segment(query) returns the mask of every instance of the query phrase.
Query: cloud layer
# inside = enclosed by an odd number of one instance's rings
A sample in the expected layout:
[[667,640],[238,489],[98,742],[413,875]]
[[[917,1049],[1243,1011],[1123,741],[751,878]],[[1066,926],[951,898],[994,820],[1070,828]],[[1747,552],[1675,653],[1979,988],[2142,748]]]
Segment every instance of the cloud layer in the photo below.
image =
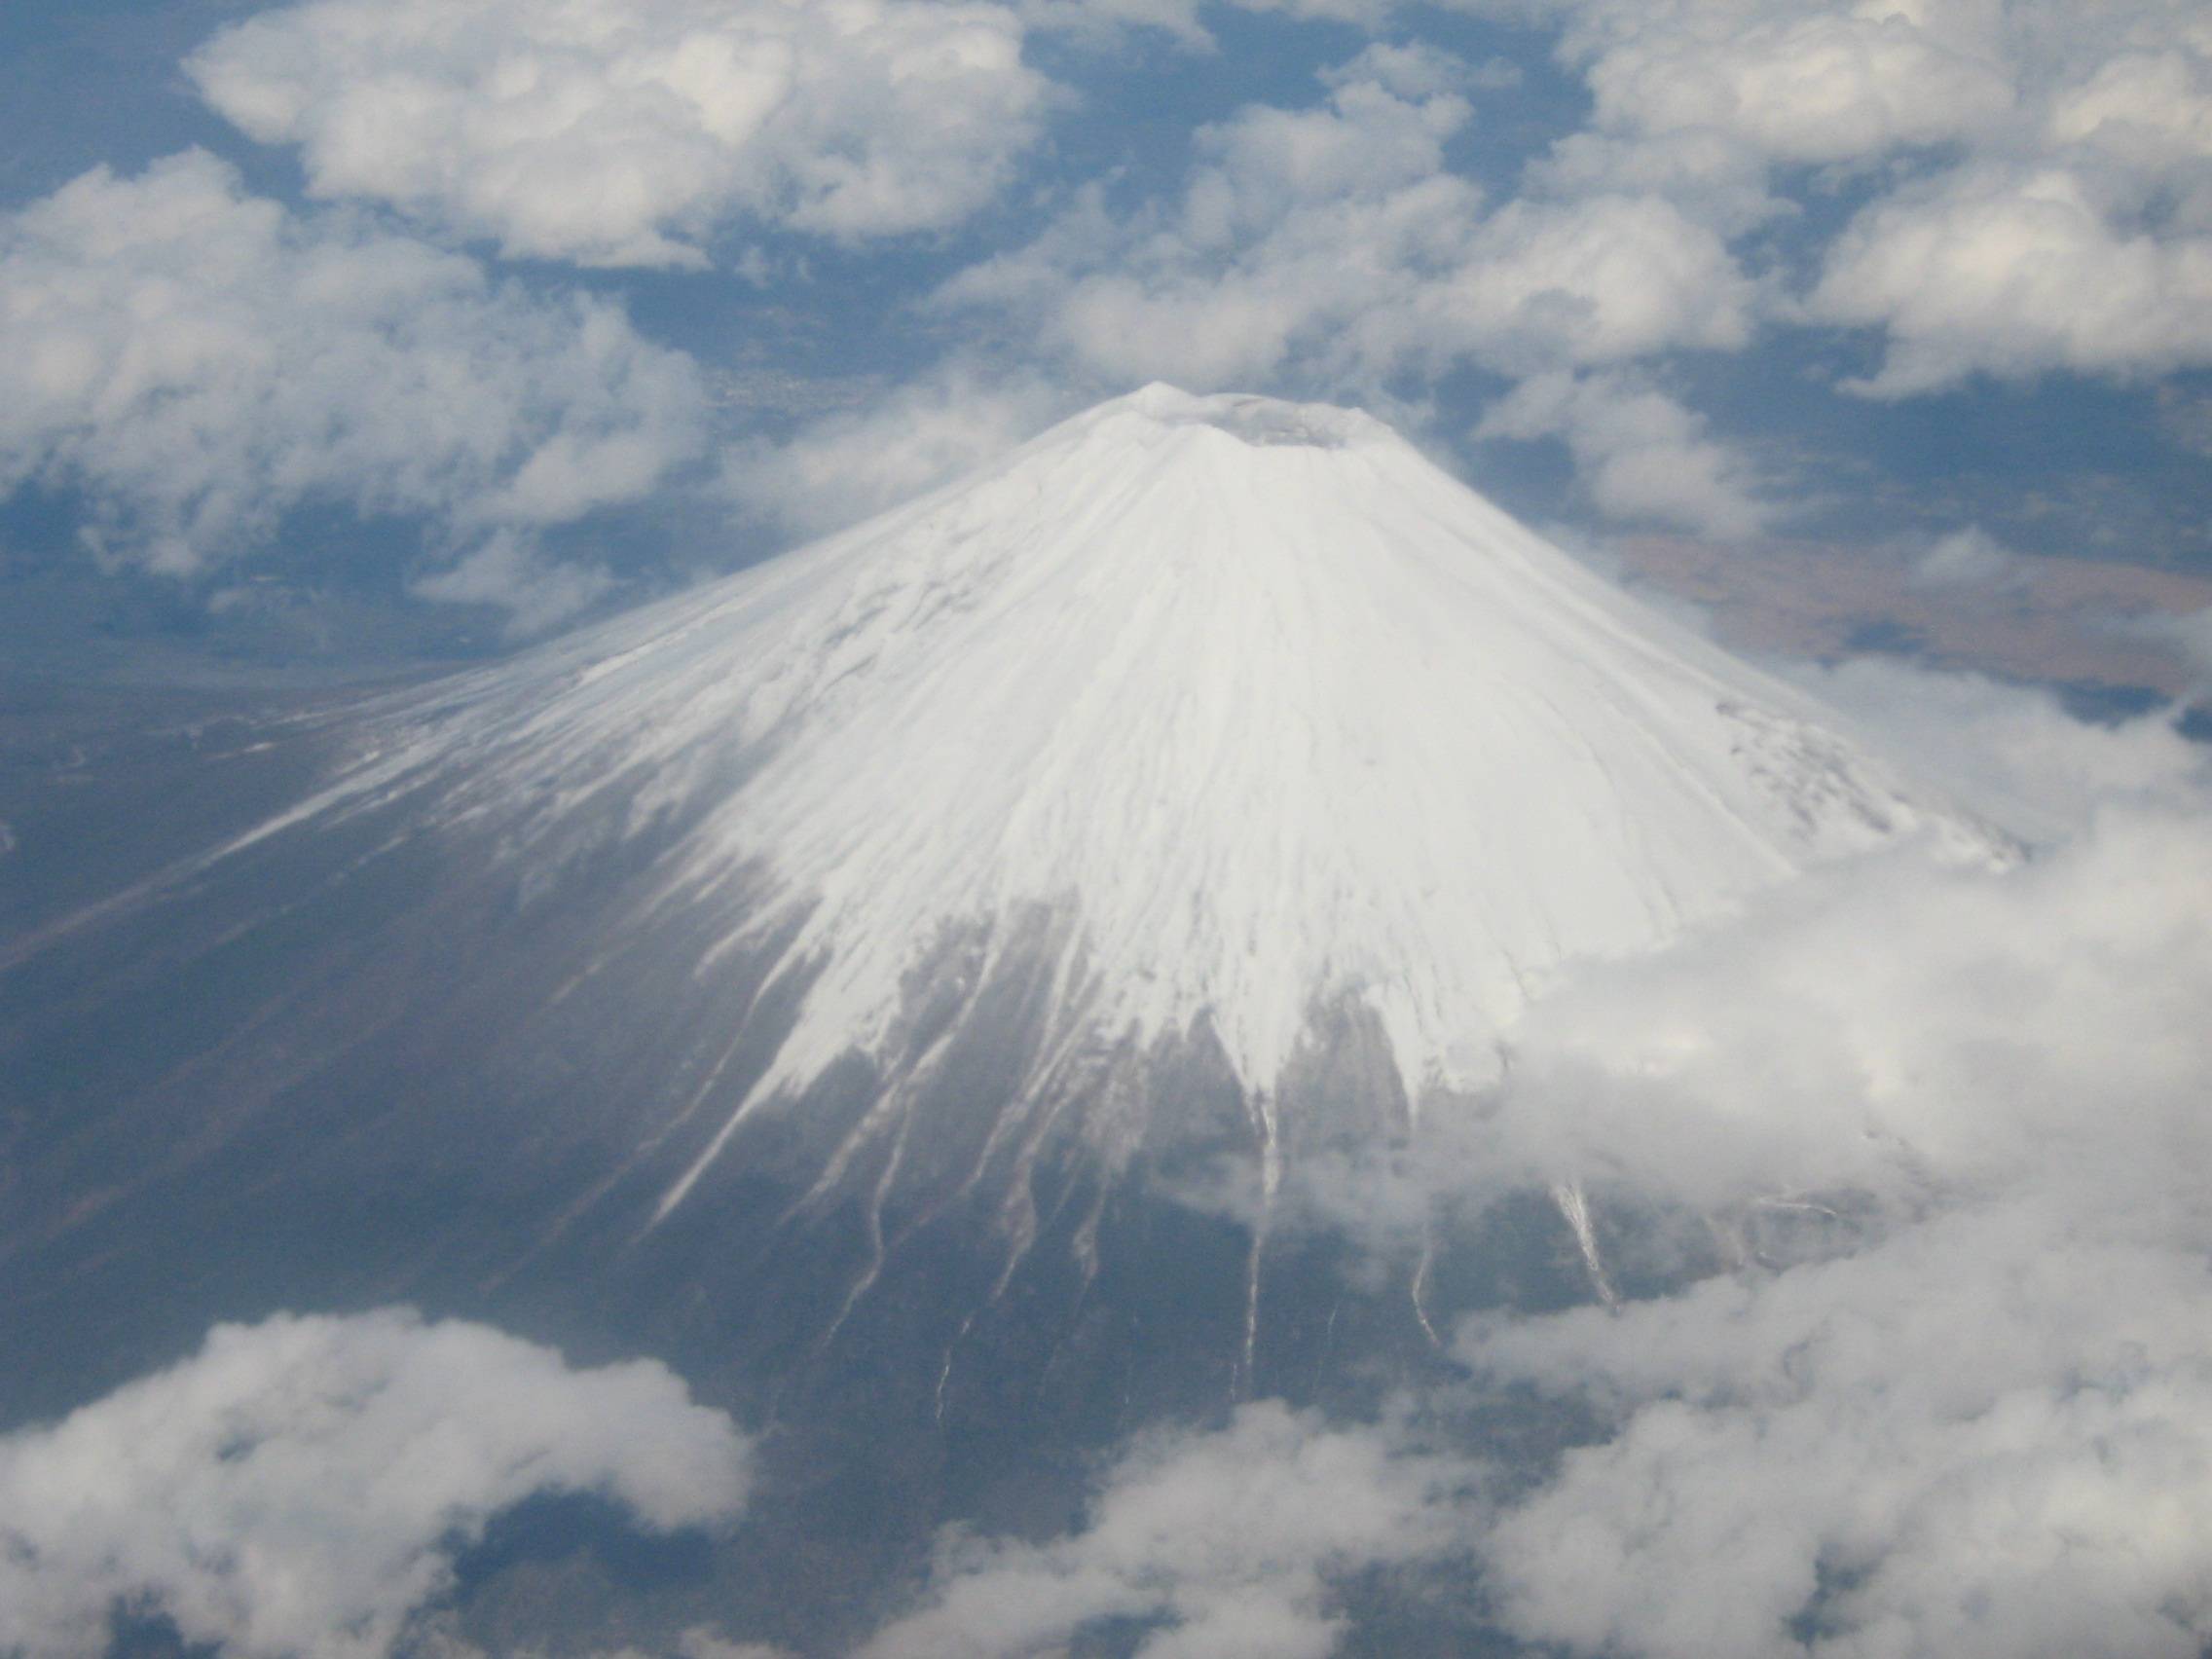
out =
[[1331,1428],[1317,1418],[1264,1401],[1241,1409],[1226,1429],[1188,1436],[1163,1435],[1127,1453],[1106,1479],[1082,1531],[1040,1546],[951,1533],[940,1552],[933,1604],[884,1630],[863,1650],[865,1659],[949,1659],[1042,1652],[1101,1620],[1158,1626],[1134,1650],[1145,1659],[1326,1659],[1346,1627],[1333,1599],[1336,1575],[1360,1567],[1419,1562],[1456,1549],[1450,1498],[1468,1471],[1449,1458],[1407,1453],[1377,1428]]
[[2009,792],[2042,802],[2046,845],[2020,868],[1986,873],[1894,861],[1851,871],[1671,957],[1594,976],[1535,1013],[1496,1135],[1536,1175],[1650,1211],[1701,1218],[1727,1272],[1663,1299],[1530,1321],[1480,1319],[1461,1332],[1460,1351],[1481,1376],[1581,1398],[1613,1425],[1527,1502],[1486,1524],[1483,1552],[1509,1624],[1572,1651],[1674,1656],[2196,1654],[2212,1632],[2205,1477],[2212,1468],[2212,1124],[2203,1108],[2212,1063],[2212,837],[2204,761],[2157,721],[2110,733],[2075,726],[2016,694],[1958,688],[1940,713],[1862,685],[1858,699],[1994,750],[1960,778],[2009,771]]
[[[2194,8],[2142,0],[2083,11],[2046,0],[1926,0],[1910,6],[1837,0],[1812,7],[1760,0],[1647,5],[1616,0],[1501,0],[1476,9],[1558,25],[1560,58],[1586,81],[1594,102],[1590,129],[1562,145],[1553,166],[1606,163],[1655,178],[1691,212],[1722,226],[1816,203],[1819,190],[1847,182],[1871,198],[1825,249],[1804,311],[1779,316],[1877,331],[1889,351],[1862,390],[1893,397],[1944,389],[1979,373],[2016,380],[2055,370],[2126,377],[2212,361],[2203,319],[2212,291],[2212,36]],[[1825,168],[1811,192],[1790,169]],[[1764,215],[1748,199],[1755,188],[1770,199]]]
[[964,320],[1017,320],[1015,357],[1107,389],[1160,377],[1200,388],[1275,389],[1362,400],[1420,420],[1433,389],[1469,367],[1515,383],[1478,433],[1561,439],[1598,517],[1742,537],[1775,522],[1789,479],[1768,477],[1651,372],[1697,353],[1747,353],[1791,334],[1865,352],[1869,372],[1832,374],[1836,390],[1893,400],[1988,379],[2016,386],[2056,374],[2142,382],[2212,361],[2212,36],[2188,7],[2142,0],[2086,14],[2044,0],[1641,5],[1619,0],[1472,0],[1462,9],[1554,28],[1558,60],[1590,93],[1588,122],[1527,156],[1508,194],[1485,197],[1461,157],[1492,139],[1487,104],[1498,83],[1445,52],[1397,38],[1405,20],[1387,5],[1329,9],[1390,37],[1325,74],[1318,102],[1256,102],[1197,130],[1180,180],[1142,196],[1105,184],[1078,189],[1041,237],[977,265],[944,288],[940,304]]
[[701,444],[704,395],[690,360],[640,337],[617,306],[597,299],[541,299],[464,259],[343,214],[297,214],[246,192],[230,166],[198,150],[162,160],[134,178],[97,168],[0,221],[0,492],[32,482],[83,492],[91,506],[84,536],[103,559],[187,576],[264,546],[288,510],[314,503],[427,520],[438,542],[457,552],[498,532],[518,536],[646,495]]
[[0,1437],[0,1648],[39,1659],[102,1651],[113,1607],[167,1616],[189,1643],[216,1645],[239,1658],[310,1654],[371,1659],[387,1651],[410,1612],[447,1585],[453,1553],[479,1535],[491,1515],[537,1492],[591,1491],[612,1496],[656,1530],[712,1523],[737,1513],[750,1486],[751,1447],[721,1414],[692,1403],[681,1382],[653,1361],[571,1372],[556,1353],[474,1324],[423,1322],[401,1311],[342,1318],[278,1316],[255,1326],[217,1326],[198,1354],[46,1426]]
[[751,510],[802,535],[826,533],[918,497],[1034,435],[1078,406],[1067,390],[1037,375],[1000,373],[956,358],[873,399],[865,408],[842,410],[817,419],[780,442],[757,437],[735,446],[724,458],[723,482],[728,493]]
[[505,254],[607,266],[699,265],[722,226],[762,226],[849,240],[944,229],[978,211],[1010,182],[1017,157],[1038,135],[1051,85],[1022,61],[1022,23],[1008,6],[882,0],[313,0],[231,25],[196,54],[186,67],[209,104],[258,141],[299,145],[313,195],[382,201],[449,233],[495,240]]
[[[602,571],[549,566],[532,531],[664,489],[672,467],[720,439],[746,504],[793,529],[847,520],[1080,404],[1147,382],[1355,400],[1504,469],[1532,459],[1491,438],[1559,446],[1588,519],[1739,539],[1838,502],[1802,498],[1816,460],[1705,397],[1786,365],[1836,393],[1894,400],[2068,377],[2142,386],[2212,363],[2212,29],[2181,0],[2120,0],[2090,12],[2053,0],[1456,0],[1453,9],[1535,31],[1489,38],[1548,53],[1587,101],[1524,86],[1526,64],[1454,56],[1429,14],[1377,0],[305,0],[223,27],[184,66],[198,94],[243,134],[296,155],[311,208],[253,199],[206,157],[172,158],[134,179],[95,173],[13,214],[0,238],[0,348],[41,369],[0,381],[0,491],[56,476],[90,488],[89,538],[112,557],[174,571],[220,560],[303,501],[422,516],[430,545],[415,592],[505,604],[525,629],[550,625],[609,586]],[[776,342],[819,331],[832,374],[907,382],[872,411],[786,427],[709,412],[698,366],[642,338],[606,300],[549,296],[543,265],[691,269]],[[1194,99],[1183,86],[1234,31],[1284,44],[1295,72],[1209,76],[1242,98]],[[1102,149],[1095,129],[1165,58],[1164,109]],[[913,313],[896,347],[845,347],[846,307]],[[709,289],[651,285],[654,315],[702,315]],[[525,292],[452,249],[540,263]]]
[[1609,1441],[1570,1455],[1555,1481],[1490,1530],[1483,1551],[1506,1619],[1523,1634],[1580,1652],[1711,1659],[1819,1654],[2015,1659],[2089,1652],[2194,1659],[2212,1631],[2212,1572],[2200,1544],[2212,1523],[2212,1293],[2200,1251],[2080,1231],[2082,1219],[2009,1202],[1942,1216],[1862,1253],[1763,1277],[1729,1277],[1664,1303],[1482,1333],[1467,1349],[1490,1373],[1606,1397],[1621,1419]]
[[1196,134],[1196,158],[1177,200],[1116,212],[1100,195],[1084,196],[1037,243],[967,274],[944,296],[948,305],[1005,307],[1036,317],[1046,336],[1082,369],[1111,382],[1172,378],[1198,391],[1266,384],[1285,373],[1316,386],[1375,391],[1401,369],[1431,376],[1463,359],[1513,372],[1618,361],[1672,347],[1739,346],[1749,337],[1751,292],[1716,238],[1655,197],[1601,194],[1570,202],[1520,200],[1486,213],[1480,190],[1445,166],[1444,147],[1472,118],[1462,63],[1425,48],[1375,47],[1329,75],[1326,103],[1307,110],[1254,105]]
[[[2212,766],[2161,718],[2108,731],[2068,720],[2047,699],[1971,682],[1859,667],[1829,686],[1933,764],[1950,754],[1959,789],[2030,832],[2034,855],[2004,870],[1894,855],[1834,871],[1667,954],[1583,973],[1516,1028],[1509,1081],[1467,1115],[1437,1102],[1412,1160],[1287,1174],[1277,1225],[1326,1225],[1401,1253],[1429,1229],[1532,1188],[1582,1194],[1612,1278],[1661,1288],[1554,1315],[1477,1314],[1452,1340],[1470,1383],[1425,1391],[1373,1424],[1250,1407],[1232,1430],[1151,1442],[1107,1479],[1088,1527],[1049,1545],[950,1543],[927,1609],[886,1635],[881,1653],[1024,1652],[1108,1614],[1161,1621],[1148,1654],[1244,1650],[1205,1627],[1217,1606],[1298,1615],[1252,1651],[1333,1652],[1328,1586],[1360,1571],[1464,1558],[1498,1628],[1549,1651],[1655,1659],[2194,1659],[2212,1634],[2212,1118],[2205,1109],[2212,1051]],[[1552,1458],[1467,1473],[1499,1454],[1466,1403],[1552,1399],[1581,1442]],[[1299,1472],[1324,1451],[1342,1465],[1304,1485]]]

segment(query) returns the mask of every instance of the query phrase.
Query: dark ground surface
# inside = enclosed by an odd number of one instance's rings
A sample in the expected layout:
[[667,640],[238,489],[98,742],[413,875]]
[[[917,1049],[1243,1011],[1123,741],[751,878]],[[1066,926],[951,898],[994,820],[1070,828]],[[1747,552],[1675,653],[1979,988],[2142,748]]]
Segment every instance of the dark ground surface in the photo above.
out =
[[[802,1202],[839,1134],[878,1096],[877,1077],[857,1058],[735,1142],[681,1208],[649,1229],[653,1203],[725,1114],[706,1111],[654,1138],[745,1001],[760,1038],[730,1066],[729,1091],[765,1064],[791,986],[696,976],[696,939],[608,940],[651,846],[583,846],[545,891],[499,876],[467,844],[411,832],[404,801],[327,832],[278,837],[210,866],[199,856],[291,804],[352,740],[345,692],[296,686],[75,689],[48,678],[0,686],[0,1428],[49,1419],[194,1349],[212,1321],[407,1303],[557,1344],[574,1364],[653,1355],[764,1439],[761,1496],[733,1537],[643,1541],[588,1500],[539,1500],[507,1517],[461,1564],[461,1626],[495,1651],[527,1643],[560,1654],[656,1641],[698,1623],[810,1653],[837,1653],[903,1604],[942,1523],[1043,1537],[1075,1526],[1101,1456],[1144,1424],[1220,1422],[1239,1398],[1271,1394],[1358,1417],[1405,1383],[1452,1377],[1413,1312],[1411,1254],[1380,1262],[1328,1234],[1283,1229],[1263,1252],[1257,1334],[1245,1374],[1244,1324],[1252,1232],[1232,1212],[1169,1195],[1253,1179],[1251,1121],[1218,1055],[1198,1041],[1140,1062],[1177,1127],[1113,1180],[1078,1141],[1047,1138],[1026,1183],[1037,1237],[1011,1274],[1002,1175],[956,1198],[1034,1039],[1019,951],[926,1098],[913,1169],[872,1217],[873,1151],[834,1192]],[[1558,1307],[1587,1295],[1569,1235],[1535,1198],[1440,1241],[1429,1297],[1438,1319],[1477,1306]],[[1468,1587],[1353,1584],[1354,1651],[1416,1655],[1493,1650]],[[1386,1131],[1391,1113],[1352,1034],[1303,1087],[1345,1093],[1344,1118]],[[1495,1406],[1486,1435],[1532,1458],[1572,1429],[1524,1407]],[[119,1651],[172,1648],[159,1626],[130,1626]],[[1142,1632],[1097,1632],[1096,1652],[1124,1651]],[[923,994],[911,1040],[932,1031]]]

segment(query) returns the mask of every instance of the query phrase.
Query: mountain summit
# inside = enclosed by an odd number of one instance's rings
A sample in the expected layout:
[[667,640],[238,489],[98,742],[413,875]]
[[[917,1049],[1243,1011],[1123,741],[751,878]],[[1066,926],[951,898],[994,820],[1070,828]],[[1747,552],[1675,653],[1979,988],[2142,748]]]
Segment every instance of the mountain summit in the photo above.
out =
[[[1423,1226],[1402,1259],[1347,1269],[1300,1207],[1346,1160],[1446,1145],[1509,1055],[1516,1016],[1580,961],[1647,951],[1823,860],[1924,836],[1986,855],[1991,842],[1835,731],[1816,706],[1610,588],[1358,413],[1151,387],[1064,424],[968,479],[837,536],[480,671],[201,738],[160,802],[105,802],[97,825],[173,826],[177,864],[0,949],[7,1188],[0,1268],[27,1401],[65,1400],[101,1367],[143,1371],[221,1318],[407,1300],[595,1350],[663,1353],[719,1401],[796,1427],[799,1461],[846,1471],[791,1537],[904,1560],[937,1518],[1031,1491],[1030,1456],[1264,1389],[1310,1399],[1436,1360],[1435,1311],[1605,1293],[1587,1207],[1572,1192],[1476,1237]],[[762,1556],[761,1595],[789,1589]]]
[[[681,1201],[745,1118],[859,1053],[881,1071],[888,1102],[911,1100],[1010,969],[1021,971],[1018,1101],[1042,1123],[1070,1091],[1088,1094],[1088,1133],[1106,1150],[1142,1136],[1141,1088],[1098,1086],[1163,1042],[1216,1044],[1272,1148],[1283,1077],[1327,1010],[1368,1028],[1410,1109],[1429,1088],[1477,1085],[1494,1074],[1497,1035],[1571,960],[1641,951],[1820,860],[1917,833],[1960,834],[1930,801],[1825,725],[1806,700],[1614,590],[1355,411],[1151,387],[1065,423],[970,479],[835,537],[470,678],[398,721],[381,754],[315,804],[318,819],[409,793],[432,829],[482,840],[542,886],[589,841],[652,840],[650,866],[617,930],[655,931],[681,916],[698,976],[742,959],[749,992],[721,1011],[728,1034],[683,1110],[719,1124],[661,1194],[662,1212]],[[867,1113],[835,1161],[901,1132],[902,1108]],[[788,1028],[737,1065],[764,996],[787,1012]]]

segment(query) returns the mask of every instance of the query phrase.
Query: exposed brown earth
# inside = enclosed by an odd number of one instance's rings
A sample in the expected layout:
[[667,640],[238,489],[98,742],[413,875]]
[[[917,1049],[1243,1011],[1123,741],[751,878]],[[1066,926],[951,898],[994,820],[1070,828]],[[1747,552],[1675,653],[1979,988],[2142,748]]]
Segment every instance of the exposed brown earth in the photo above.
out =
[[1722,547],[1675,537],[1641,536],[1615,543],[1622,581],[1633,587],[1692,602],[1710,613],[1716,638],[1733,648],[1832,659],[1871,649],[1906,649],[1934,665],[2022,681],[2147,689],[2177,697],[2202,685],[2206,676],[2175,639],[2159,637],[2157,624],[2212,608],[2212,578],[2126,564],[2045,556],[2017,556],[1992,580],[1944,586],[1920,578],[1910,564],[1883,554],[1803,541]]

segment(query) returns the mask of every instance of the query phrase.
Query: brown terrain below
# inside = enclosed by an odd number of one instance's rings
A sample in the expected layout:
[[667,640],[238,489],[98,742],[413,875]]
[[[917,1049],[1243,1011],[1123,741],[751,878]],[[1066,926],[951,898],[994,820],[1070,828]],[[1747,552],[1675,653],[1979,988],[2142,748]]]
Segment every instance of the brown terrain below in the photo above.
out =
[[1992,579],[1947,584],[1924,579],[1908,562],[1878,553],[1796,541],[1721,547],[1681,538],[1642,535],[1613,543],[1622,581],[1632,588],[1689,602],[1709,612],[1714,637],[1734,649],[1832,660],[1872,650],[1908,654],[1931,665],[2014,681],[2145,690],[2179,698],[2203,687],[2208,670],[2192,659],[2172,623],[2212,608],[2212,578],[2122,563],[2048,556],[2013,556]]

